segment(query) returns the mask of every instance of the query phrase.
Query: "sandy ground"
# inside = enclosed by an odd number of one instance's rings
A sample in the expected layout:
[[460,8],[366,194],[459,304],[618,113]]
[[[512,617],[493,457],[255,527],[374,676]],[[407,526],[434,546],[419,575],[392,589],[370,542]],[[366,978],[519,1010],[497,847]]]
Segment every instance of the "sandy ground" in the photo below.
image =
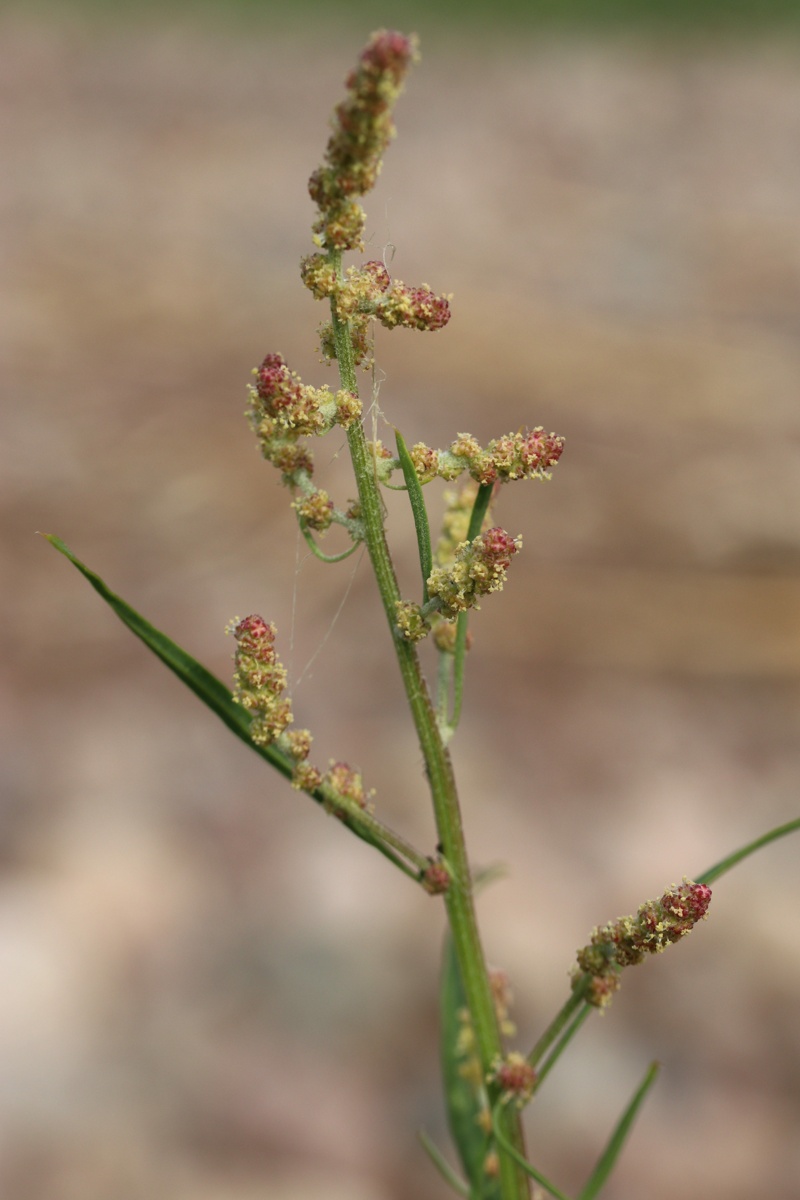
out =
[[[382,815],[425,849],[435,844],[420,768],[367,569],[307,562],[278,480],[260,461],[242,417],[248,371],[269,350],[280,350],[310,383],[331,379],[313,351],[317,311],[296,276],[312,213],[304,188],[355,46],[259,31],[227,37],[176,26],[123,31],[4,15],[0,29],[3,437],[2,743],[0,829],[0,1195],[17,1200],[431,1200],[445,1193],[414,1141],[420,1125],[445,1142],[438,1086],[435,983],[442,915],[434,902],[273,775],[149,657],[34,530],[55,531],[138,608],[224,678],[230,669],[226,621],[254,610],[277,622],[300,722],[315,731],[317,756],[360,764]],[[511,972],[523,1048],[565,998],[570,959],[592,929],[798,812],[800,688],[800,155],[800,47],[787,44],[675,48],[618,43],[498,42],[489,54],[436,40],[399,110],[400,136],[369,206],[372,257],[395,245],[394,274],[455,293],[453,323],[439,335],[379,335],[380,407],[412,439],[442,445],[465,428],[483,440],[529,422],[566,434],[568,448],[551,483],[508,488],[497,517],[526,541],[510,587],[480,613],[455,757],[474,860],[506,862],[510,875],[480,901],[489,959]],[[577,1191],[611,1124],[651,1058],[665,1067],[608,1195],[611,1200],[795,1200],[800,1194],[800,938],[797,842],[772,847],[718,884],[708,922],[677,950],[631,974],[608,1016],[590,1023],[530,1113],[531,1155],[568,1193]],[[392,498],[390,530],[409,592],[417,588],[412,525],[401,499]],[[336,497],[350,494],[340,441],[316,452]]]

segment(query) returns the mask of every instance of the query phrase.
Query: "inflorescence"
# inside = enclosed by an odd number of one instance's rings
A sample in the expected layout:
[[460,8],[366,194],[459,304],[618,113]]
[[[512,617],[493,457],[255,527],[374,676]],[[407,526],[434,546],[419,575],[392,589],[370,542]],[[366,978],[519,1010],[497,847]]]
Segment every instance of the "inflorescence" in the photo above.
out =
[[635,917],[628,916],[594,930],[590,943],[577,953],[577,968],[573,972],[573,987],[586,987],[585,999],[598,1008],[605,1008],[620,985],[620,973],[622,968],[640,963],[649,954],[659,953],[689,933],[695,924],[706,916],[711,897],[711,889],[706,885],[685,880],[682,884],[667,889],[660,899],[648,901],[641,905]]
[[[418,59],[416,38],[385,30],[373,34],[346,82],[346,96],[333,113],[332,130],[321,165],[309,179],[309,192],[318,209],[312,230],[316,250],[301,260],[301,279],[316,299],[329,302],[332,316],[320,329],[320,348],[328,362],[346,353],[350,386],[334,390],[306,385],[278,353],[269,353],[254,371],[247,414],[264,458],[273,464],[295,494],[292,504],[312,552],[325,559],[311,535],[324,535],[334,522],[345,529],[354,547],[366,537],[357,501],[342,509],[313,481],[314,463],[307,441],[339,427],[351,437],[363,414],[349,365],[372,366],[369,326],[435,331],[449,323],[451,297],[436,293],[426,284],[411,286],[391,277],[385,263],[374,259],[343,269],[342,253],[363,250],[365,215],[358,199],[376,185],[384,152],[395,134],[392,112],[410,68]],[[402,600],[396,604],[396,634],[406,641],[416,641],[432,633],[440,653],[455,653],[455,619],[486,595],[502,589],[511,560],[520,550],[522,540],[496,525],[489,528],[488,511],[478,535],[469,540],[470,517],[477,490],[518,479],[545,479],[562,454],[564,439],[537,426],[495,438],[484,447],[469,433],[460,433],[447,449],[435,450],[418,441],[409,453],[420,486],[438,477],[450,484],[466,472],[471,482],[459,494],[447,493],[444,526],[426,586],[426,604]],[[285,732],[291,720],[291,706],[283,695],[286,674],[273,655],[274,627],[253,616],[233,627],[238,640],[236,699],[253,713],[252,737],[259,745],[279,740],[295,762],[296,786],[312,789],[319,773],[306,762],[311,735]],[[370,445],[376,480],[385,485],[402,464],[376,440]]]
[[291,701],[284,695],[288,676],[275,651],[276,628],[256,613],[243,619],[235,618],[226,629],[236,639],[234,700],[249,712],[252,718],[249,735],[257,746],[275,745],[293,764],[292,787],[312,793],[320,792],[324,804],[333,812],[352,805],[367,810],[372,794],[365,790],[361,775],[346,763],[331,761],[325,774],[308,762],[313,735],[306,729],[288,729],[293,721]]

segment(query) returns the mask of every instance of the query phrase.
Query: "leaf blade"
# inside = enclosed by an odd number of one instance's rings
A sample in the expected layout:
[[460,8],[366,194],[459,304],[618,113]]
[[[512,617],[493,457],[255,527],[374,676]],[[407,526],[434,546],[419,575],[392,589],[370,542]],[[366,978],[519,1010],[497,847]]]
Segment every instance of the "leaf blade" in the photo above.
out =
[[594,1200],[607,1180],[613,1169],[640,1108],[657,1077],[661,1065],[657,1062],[652,1062],[649,1067],[642,1081],[622,1115],[609,1140],[593,1172],[579,1196],[579,1200]]
[[165,634],[150,623],[108,587],[102,579],[75,555],[57,535],[43,534],[53,547],[73,564],[123,623],[204,703],[230,728],[233,733],[290,779],[292,772],[292,765],[289,759],[273,746],[258,747],[250,737],[251,718],[247,711],[234,702],[231,691],[215,676]]
[[496,1105],[492,1115],[493,1127],[498,1143],[513,1159],[522,1169],[526,1173],[556,1200],[571,1200],[563,1192],[517,1151],[504,1135],[500,1127],[499,1119],[500,1115],[500,1106]]
[[733,867],[761,848],[795,831],[800,830],[800,817],[775,828],[732,853],[697,877],[696,882],[702,884],[708,885],[715,881]]
[[428,582],[433,566],[430,530],[426,507],[419,478],[404,440],[399,430],[395,429],[398,456],[405,482],[414,520],[423,585],[422,605],[428,602]]
[[440,993],[440,1020],[441,1060],[448,1125],[462,1167],[475,1195],[484,1200],[497,1200],[500,1194],[498,1182],[487,1177],[484,1167],[492,1142],[491,1135],[478,1123],[485,1104],[485,1098],[464,1071],[466,1057],[461,1037],[464,1027],[459,1015],[468,1008],[452,938],[448,933],[444,941]]

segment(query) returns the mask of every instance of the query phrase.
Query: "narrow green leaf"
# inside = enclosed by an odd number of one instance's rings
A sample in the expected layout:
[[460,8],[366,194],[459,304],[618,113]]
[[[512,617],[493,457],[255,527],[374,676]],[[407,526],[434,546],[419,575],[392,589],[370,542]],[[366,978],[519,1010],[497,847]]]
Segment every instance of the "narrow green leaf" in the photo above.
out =
[[452,1169],[442,1153],[436,1145],[423,1130],[419,1130],[418,1135],[421,1144],[439,1173],[452,1189],[468,1200],[472,1194],[468,1185],[461,1180]]
[[570,1200],[563,1192],[518,1152],[503,1134],[499,1120],[501,1107],[498,1103],[493,1110],[492,1121],[494,1130],[498,1143],[524,1171],[552,1196],[557,1200]]
[[490,484],[480,484],[478,490],[471,514],[467,536],[467,540],[472,541],[481,532],[483,523],[491,501],[494,485]]
[[442,1067],[446,1107],[449,1127],[462,1167],[475,1195],[484,1200],[496,1200],[500,1195],[498,1182],[485,1176],[484,1165],[492,1143],[491,1135],[478,1123],[481,1113],[485,1111],[486,1099],[482,1086],[466,1076],[464,1070],[469,1052],[462,1041],[463,1024],[459,1017],[467,1005],[452,939],[448,933],[444,945],[440,997],[440,1027]]
[[[453,676],[453,698],[452,713],[449,723],[450,728],[453,732],[457,728],[460,718],[463,699],[464,673],[469,616],[468,612],[463,612],[458,615]],[[494,485],[480,484],[471,514],[466,540],[471,541],[480,533],[491,499]]]
[[251,716],[244,708],[233,701],[231,690],[178,645],[151,624],[109,588],[99,576],[85,565],[57,536],[45,534],[46,539],[75,566],[127,627],[192,691],[243,741],[287,777],[291,777],[293,767],[290,759],[273,746],[257,746],[250,738]]
[[430,532],[427,512],[420,482],[404,440],[398,429],[395,430],[398,454],[414,518],[423,583],[423,605],[428,602],[427,582],[432,570],[432,554]]
[[618,1158],[628,1134],[648,1091],[655,1081],[660,1067],[660,1063],[654,1062],[649,1067],[642,1082],[632,1098],[615,1129],[591,1176],[580,1195],[579,1200],[594,1200],[607,1180]]
[[[72,562],[119,618],[167,667],[249,747],[290,780],[294,767],[292,760],[273,745],[261,746],[253,742],[250,736],[251,716],[243,707],[235,703],[230,690],[189,654],[151,624],[116,594],[109,589],[101,578],[76,557],[60,538],[54,535],[43,534],[52,546]],[[353,833],[378,850],[406,874],[418,881],[428,861],[403,839],[384,826],[369,813],[359,811],[355,813],[336,810],[342,821]],[[317,803],[324,805],[327,797],[320,790],[310,793]]]
[[774,829],[751,842],[729,855],[704,873],[696,878],[695,882],[702,884],[709,885],[736,865],[764,846],[800,829],[800,817]]
[[592,1007],[588,1003],[584,1003],[572,1021],[567,1027],[537,1071],[537,1076],[534,1091],[536,1094],[551,1071],[562,1054],[592,1011]]

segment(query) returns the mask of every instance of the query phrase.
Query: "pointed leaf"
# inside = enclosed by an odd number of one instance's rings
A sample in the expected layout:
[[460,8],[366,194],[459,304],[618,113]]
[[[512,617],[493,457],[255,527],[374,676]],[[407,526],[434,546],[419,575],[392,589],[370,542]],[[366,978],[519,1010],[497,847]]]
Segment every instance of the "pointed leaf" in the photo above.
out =
[[504,1135],[500,1126],[500,1105],[496,1105],[492,1115],[493,1128],[499,1145],[509,1154],[520,1167],[556,1200],[570,1200],[564,1193],[526,1159],[517,1150]]
[[450,1166],[441,1151],[422,1129],[418,1133],[419,1140],[434,1166],[442,1177],[449,1185],[454,1190],[460,1195],[470,1200],[471,1192],[469,1186],[460,1179]]
[[410,502],[415,525],[423,584],[423,604],[428,602],[427,582],[432,570],[432,552],[428,516],[420,482],[415,468],[404,440],[398,429],[395,430],[398,455]]
[[610,1139],[589,1180],[580,1195],[579,1200],[594,1200],[607,1180],[618,1158],[628,1134],[648,1091],[655,1081],[660,1067],[655,1061],[649,1067],[640,1086],[635,1093],[612,1134]]
[[737,864],[764,846],[789,834],[800,829],[800,817],[774,829],[756,839],[729,855],[697,878],[696,882],[702,884],[709,885]]
[[[71,561],[129,629],[147,645],[159,659],[245,743],[286,777],[292,778],[294,763],[274,745],[261,746],[253,742],[250,736],[251,716],[243,707],[235,703],[230,690],[190,655],[150,623],[107,587],[103,580],[76,557],[58,536],[43,534],[52,546]],[[408,876],[419,882],[421,873],[428,861],[408,843],[385,826],[366,810],[349,811],[343,808],[336,813],[345,826],[365,842],[375,848]],[[318,804],[325,805],[328,800],[321,788],[308,793]]]
[[[451,730],[455,730],[459,723],[463,700],[464,674],[469,616],[468,612],[461,612],[457,619],[457,631],[455,648],[453,678],[453,694],[452,715],[449,723]],[[489,484],[480,484],[478,490],[469,521],[467,540],[472,541],[480,534],[491,500],[494,487]]]
[[69,559],[130,630],[145,643],[170,670],[214,712],[236,735],[286,776],[291,777],[293,767],[290,759],[272,746],[257,746],[250,738],[251,715],[234,701],[230,689],[168,637],[152,625],[121,598],[110,590],[101,578],[78,559],[62,540],[54,535],[45,534],[46,539],[62,554]]
[[441,1055],[445,1098],[449,1127],[461,1164],[475,1195],[483,1200],[497,1200],[500,1194],[498,1182],[486,1176],[484,1165],[492,1143],[491,1135],[478,1121],[485,1110],[486,1098],[480,1082],[465,1075],[470,1048],[464,1046],[462,1036],[464,1027],[460,1017],[467,1005],[452,939],[447,934],[444,945],[440,997],[440,1021]]

